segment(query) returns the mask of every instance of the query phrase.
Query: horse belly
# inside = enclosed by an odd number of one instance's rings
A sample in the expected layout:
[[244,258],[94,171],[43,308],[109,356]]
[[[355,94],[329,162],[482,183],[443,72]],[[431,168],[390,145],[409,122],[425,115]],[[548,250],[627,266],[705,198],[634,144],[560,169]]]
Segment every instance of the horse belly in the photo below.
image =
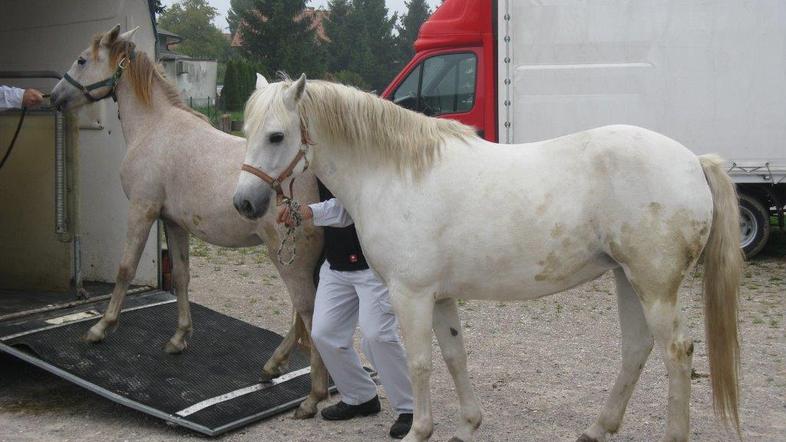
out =
[[171,220],[198,238],[208,243],[225,247],[246,247],[261,244],[262,241],[258,234],[258,223],[247,220],[241,217],[231,204],[218,203],[216,207],[209,208],[207,202],[200,204],[188,204],[178,207],[165,207],[163,213],[164,218]]
[[618,265],[600,250],[592,253],[585,250],[574,253],[561,253],[553,250],[534,259],[530,256],[514,256],[488,260],[481,262],[475,261],[477,265],[460,265],[451,272],[452,277],[446,279],[444,286],[439,296],[486,300],[526,300],[538,298],[566,290],[597,278],[609,270],[614,268]]

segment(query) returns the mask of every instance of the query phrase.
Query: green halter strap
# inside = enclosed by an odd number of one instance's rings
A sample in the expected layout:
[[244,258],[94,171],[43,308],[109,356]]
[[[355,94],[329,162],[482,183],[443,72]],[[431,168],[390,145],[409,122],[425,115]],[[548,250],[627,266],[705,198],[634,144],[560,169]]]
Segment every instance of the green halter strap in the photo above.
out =
[[[91,102],[96,102],[102,100],[111,96],[115,102],[117,99],[115,93],[117,85],[124,70],[127,66],[128,61],[134,60],[136,55],[133,46],[127,56],[122,58],[118,63],[118,65],[115,71],[111,77],[101,81],[84,86],[67,73],[64,74],[63,78],[82,92],[85,97]],[[109,91],[101,97],[95,97],[89,92],[103,87],[110,87]]]

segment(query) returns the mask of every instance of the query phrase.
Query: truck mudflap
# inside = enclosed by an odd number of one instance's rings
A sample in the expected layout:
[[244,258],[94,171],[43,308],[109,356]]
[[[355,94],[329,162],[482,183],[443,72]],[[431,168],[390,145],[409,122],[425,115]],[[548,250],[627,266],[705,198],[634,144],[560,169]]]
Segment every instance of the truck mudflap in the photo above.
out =
[[176,301],[169,293],[157,292],[131,303],[121,316],[121,327],[100,344],[90,344],[80,339],[99,316],[97,308],[84,307],[77,310],[61,312],[55,317],[0,324],[0,351],[10,354],[115,402],[210,436],[214,436],[293,408],[306,398],[310,390],[310,371],[307,354],[297,349],[291,354],[289,372],[269,382],[260,383],[261,368],[283,338],[275,333],[224,315],[197,304],[190,304],[195,329],[186,351],[179,355],[169,355],[163,351],[163,345],[169,338],[177,318]]

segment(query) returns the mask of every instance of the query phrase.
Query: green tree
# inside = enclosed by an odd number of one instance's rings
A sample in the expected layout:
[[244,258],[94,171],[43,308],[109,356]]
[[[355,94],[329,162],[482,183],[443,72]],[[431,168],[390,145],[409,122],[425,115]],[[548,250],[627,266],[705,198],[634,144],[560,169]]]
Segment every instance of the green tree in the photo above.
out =
[[250,96],[255,89],[256,73],[255,65],[245,60],[239,59],[232,59],[227,62],[222,93],[222,100],[224,108],[228,110],[241,110]]
[[212,24],[212,20],[218,15],[217,9],[210,6],[207,0],[182,0],[182,2],[176,3],[167,8],[160,16],[158,20],[158,26],[182,36],[184,40],[177,47],[177,52],[190,56],[212,58],[223,60],[228,56],[229,43],[223,35],[221,31]]
[[395,54],[395,40],[392,32],[398,19],[396,13],[389,17],[384,0],[353,0],[353,12],[352,27],[356,29],[357,41],[355,45],[354,58],[348,69],[360,73],[374,90],[381,91],[396,73],[397,61]]
[[357,41],[357,35],[353,32],[351,27],[352,21],[352,6],[350,0],[332,0],[328,2],[328,17],[323,23],[325,32],[330,40],[326,45],[326,50],[329,55],[327,59],[327,69],[332,72],[337,72],[345,69],[349,67],[352,60],[352,51]]
[[317,39],[316,33],[312,28],[312,17],[304,14],[306,0],[255,0],[253,9],[247,10],[241,14],[242,23],[238,29],[242,36],[244,53],[251,59],[259,62],[273,71],[283,71],[295,76],[305,72],[310,78],[320,78],[325,70],[325,51]]
[[402,57],[396,51],[396,40],[392,32],[398,19],[396,15],[389,17],[384,0],[333,0],[328,3],[329,19],[324,23],[325,31],[330,41],[326,46],[328,68],[333,78],[338,78],[338,72],[347,71],[359,75],[362,79],[362,87],[379,91],[391,80],[400,64],[398,60]]
[[426,0],[411,0],[405,3],[408,12],[400,18],[400,23],[397,27],[398,35],[397,44],[404,63],[414,55],[414,44],[417,38],[421,26],[429,17],[431,12],[427,4]]

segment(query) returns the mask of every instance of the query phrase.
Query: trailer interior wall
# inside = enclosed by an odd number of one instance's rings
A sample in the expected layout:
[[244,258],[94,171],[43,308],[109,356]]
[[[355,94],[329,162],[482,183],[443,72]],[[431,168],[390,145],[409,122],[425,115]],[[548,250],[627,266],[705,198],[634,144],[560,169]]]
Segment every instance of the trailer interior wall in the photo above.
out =
[[[681,142],[698,154],[715,152],[741,164],[774,161],[776,167],[786,167],[786,4],[781,0],[715,0],[695,1],[673,0],[544,0],[499,0],[499,122],[501,142],[526,142],[550,138],[601,125],[621,123],[639,125],[665,134]],[[511,104],[509,109],[505,104],[506,93]],[[510,36],[509,44],[504,43],[504,36]]]
[[[138,48],[154,57],[155,38],[146,0],[67,0],[54,2],[46,0],[0,0],[2,15],[0,22],[0,71],[31,71],[50,70],[62,73],[68,70],[81,51],[87,47],[94,34],[108,30],[119,22],[123,31],[140,26],[135,38]],[[126,149],[117,113],[117,105],[111,100],[105,100],[95,105],[85,107],[80,114],[77,154],[75,183],[78,194],[76,215],[79,220],[69,220],[69,226],[77,225],[81,244],[82,278],[88,281],[114,281],[126,236],[128,201],[121,188],[118,171]],[[153,229],[140,263],[135,284],[156,286],[158,280],[157,229]],[[55,210],[50,201],[23,201],[16,207],[1,207],[3,216],[12,216],[40,204],[43,210]],[[21,87],[36,87],[48,92],[55,85],[53,80],[16,80],[1,78],[3,84]],[[17,163],[13,157],[20,153],[15,151],[1,173],[24,174],[25,171],[16,170],[12,172],[4,169],[24,167],[24,163]],[[37,130],[35,122],[25,123],[20,139],[30,136]],[[14,260],[16,256],[6,256],[7,248],[0,248],[0,266]],[[37,260],[47,261],[45,256],[36,256]],[[56,262],[42,262],[42,265],[56,265]],[[25,149],[21,143],[16,149]]]

